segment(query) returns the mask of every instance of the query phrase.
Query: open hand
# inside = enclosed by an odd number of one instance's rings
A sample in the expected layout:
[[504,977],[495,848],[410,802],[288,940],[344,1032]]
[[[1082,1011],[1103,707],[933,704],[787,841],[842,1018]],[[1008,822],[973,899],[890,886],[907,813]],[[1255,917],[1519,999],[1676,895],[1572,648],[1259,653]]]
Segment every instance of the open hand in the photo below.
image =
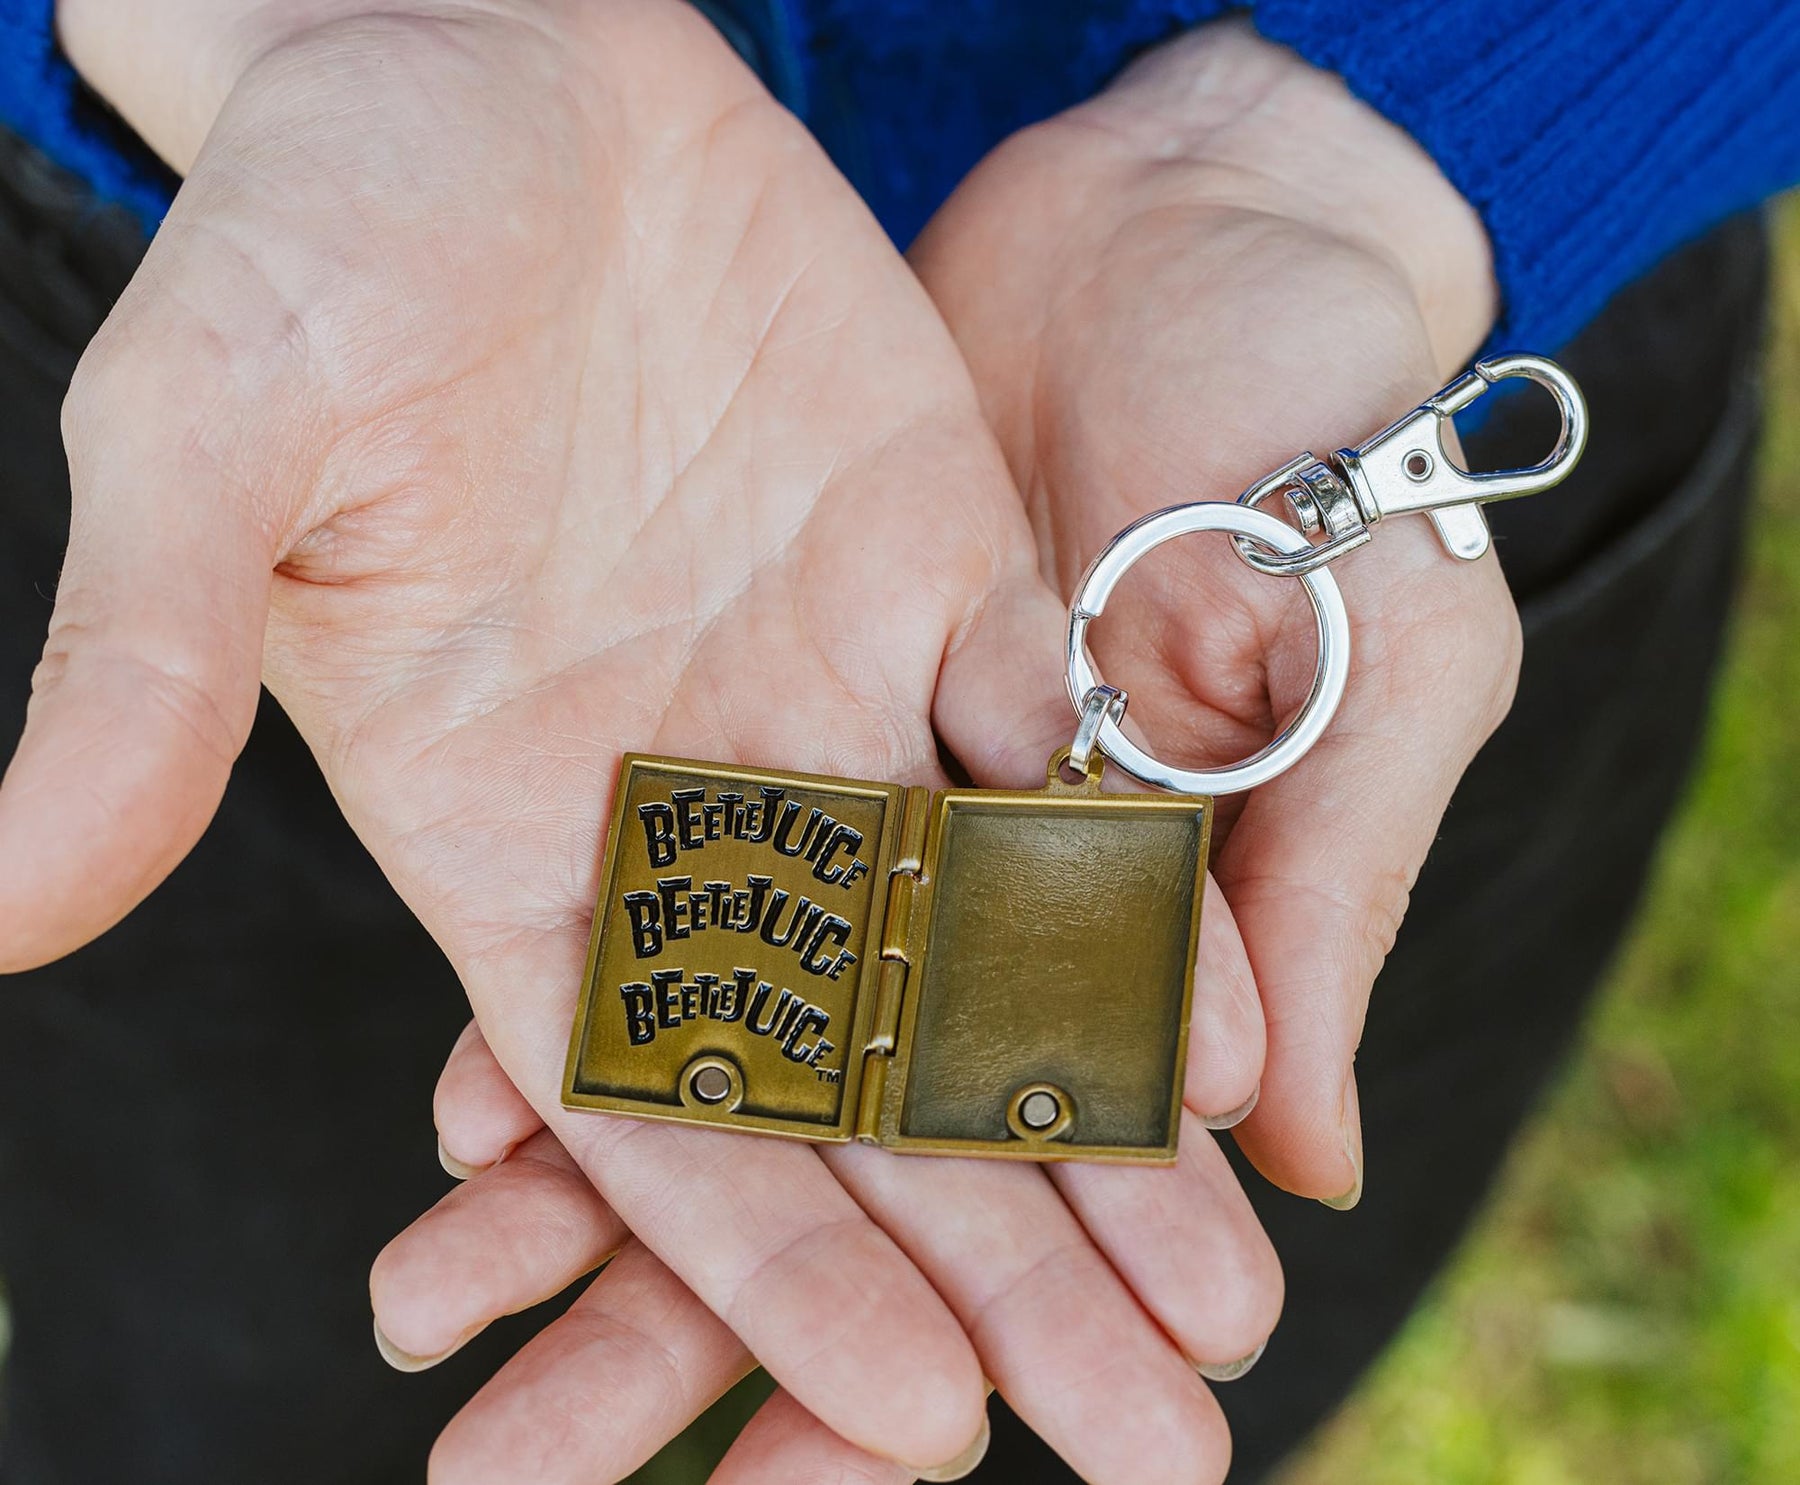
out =
[[[1046,569],[1065,592],[1114,530],[1158,505],[1229,496],[1300,449],[1355,442],[1435,389],[1475,349],[1493,309],[1480,224],[1414,145],[1299,60],[1230,24],[1204,29],[1143,62],[1100,100],[1008,142],[962,187],[917,245],[912,259],[958,335],[1030,509]],[[1351,1060],[1369,992],[1451,788],[1510,698],[1517,660],[1516,619],[1492,558],[1468,567],[1447,558],[1423,521],[1395,521],[1339,569],[1354,614],[1356,668],[1346,703],[1317,752],[1242,809],[1215,864],[1231,908],[1210,894],[1191,1086],[1250,1102],[1257,1035],[1217,990],[1240,961],[1231,914],[1248,943],[1270,1025],[1264,1095],[1238,1136],[1267,1173],[1296,1190],[1348,1205],[1361,1190],[1361,1152]],[[1118,592],[1094,638],[1109,677],[1131,688],[1133,717],[1165,757],[1216,764],[1252,752],[1304,694],[1313,673],[1311,614],[1280,581],[1256,576],[1220,541],[1165,550]],[[439,1318],[475,1325],[538,1293],[530,1282],[477,1296],[468,1228],[518,1218],[532,1180],[508,1169],[539,1137],[536,1115],[509,1093],[473,1032],[449,1063],[438,1101],[438,1123],[451,1156],[485,1172],[395,1242],[377,1267],[377,1303],[399,1312],[459,1292]],[[557,1268],[520,1245],[519,1274]]]
[[[1480,221],[1415,144],[1328,76],[1234,21],[1201,28],[1143,59],[1101,97],[1005,143],[956,192],[910,254],[961,345],[1031,514],[1046,571],[1066,594],[1113,532],[1156,507],[1228,498],[1301,452],[1355,444],[1431,394],[1473,354],[1495,313],[1490,268]],[[1349,1206],[1364,1176],[1353,1058],[1370,992],[1455,783],[1512,700],[1520,644],[1516,615],[1495,559],[1454,561],[1422,518],[1383,523],[1371,544],[1334,565],[1351,614],[1353,667],[1345,700],[1320,744],[1294,770],[1228,806],[1212,867],[1249,954],[1269,1036],[1260,1102],[1235,1135],[1262,1171],[1289,1190]],[[1221,765],[1253,753],[1303,700],[1314,676],[1315,632],[1297,583],[1252,572],[1223,537],[1173,543],[1131,572],[1089,634],[1102,675],[1130,693],[1130,719],[1160,756],[1187,766]]]
[[[153,887],[204,828],[251,721],[260,675],[298,722],[354,828],[458,969],[497,1061],[563,1151],[538,1167],[589,1183],[552,1289],[633,1232],[625,1257],[478,1402],[437,1453],[435,1478],[615,1478],[634,1467],[755,1353],[800,1405],[857,1448],[923,1468],[963,1454],[982,1430],[985,1374],[1093,1480],[1216,1479],[1224,1429],[1192,1363],[1230,1361],[1262,1341],[1280,1299],[1273,1259],[1211,1141],[1191,1130],[1174,1170],[1061,1172],[894,1157],[564,1113],[557,1099],[617,756],[627,747],[931,784],[940,737],[979,782],[1030,784],[1071,726],[1056,656],[1062,609],[1040,578],[1016,493],[953,344],[916,281],[815,146],[686,7],[663,0],[387,8],[182,0],[114,15],[104,0],[67,0],[64,36],[83,71],[190,178],[136,280],[85,359],[67,408],[75,529],[27,728],[0,795],[0,910],[8,968],[42,962],[98,933]],[[1254,1087],[1258,1051],[1241,952],[1222,914],[1210,953],[1220,1077],[1194,1076],[1191,1098]],[[580,1394],[625,1359],[668,1380],[657,1393],[572,1411],[543,1390],[548,1376]],[[382,1317],[398,1350],[442,1352],[462,1333],[403,1307]]]

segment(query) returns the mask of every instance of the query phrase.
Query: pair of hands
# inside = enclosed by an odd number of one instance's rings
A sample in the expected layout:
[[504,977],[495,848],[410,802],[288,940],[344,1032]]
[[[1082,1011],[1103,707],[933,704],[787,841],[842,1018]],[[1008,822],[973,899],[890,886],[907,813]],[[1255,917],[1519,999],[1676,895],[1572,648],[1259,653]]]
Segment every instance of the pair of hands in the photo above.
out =
[[[1172,1170],[994,1165],[811,1147],[563,1112],[558,1096],[618,753],[628,748],[940,785],[940,743],[980,785],[1029,786],[1073,726],[1061,680],[1062,592],[1115,529],[1157,505],[1231,493],[1301,448],[1352,442],[1431,391],[1475,349],[1493,308],[1480,224],[1416,148],[1333,82],[1231,23],[1163,47],[1097,100],[1007,142],[969,178],[903,262],[823,155],[699,18],[674,0],[465,0],[365,14],[353,1],[61,0],[63,41],[85,76],[189,179],[138,275],[82,364],[65,419],[75,497],[71,546],[25,734],[0,794],[0,910],[8,969],[63,954],[124,914],[184,855],[211,816],[265,681],[307,736],[348,819],[461,974],[476,1014],[439,1087],[441,1143],[473,1176],[381,1255],[372,1293],[390,1354],[428,1364],[491,1321],[614,1262],[452,1422],[433,1457],[434,1480],[591,1480],[627,1474],[758,1359],[781,1384],[716,1478],[904,1480],[980,1449],[988,1379],[1083,1477],[1100,1483],[1217,1480],[1229,1441],[1196,1365],[1222,1369],[1258,1350],[1279,1312],[1279,1268],[1216,1144],[1204,1134],[1262,1095],[1235,1133],[1261,1171],[1290,1190],[1347,1205],[1362,1183],[1353,1057],[1367,995],[1453,784],[1510,699],[1517,631],[1495,563],[1449,562],[1421,522],[1397,522],[1341,573],[1358,641],[1348,698],[1323,744],[1229,819],[1208,890],[1181,1159]],[[1111,605],[1094,647],[1160,752],[1217,762],[1253,750],[1311,683],[1312,623],[1290,585],[1257,578],[1220,542],[1164,550]]]

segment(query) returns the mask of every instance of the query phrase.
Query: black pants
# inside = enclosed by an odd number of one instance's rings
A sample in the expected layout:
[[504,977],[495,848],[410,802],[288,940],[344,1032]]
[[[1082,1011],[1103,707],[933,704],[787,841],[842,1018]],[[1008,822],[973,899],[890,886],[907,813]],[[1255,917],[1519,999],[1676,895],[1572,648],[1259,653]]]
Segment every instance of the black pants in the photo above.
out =
[[[279,711],[266,704],[213,829],[169,883],[123,925],[74,957],[0,988],[0,1259],[15,1328],[0,1427],[0,1480],[16,1485],[334,1482],[355,1485],[417,1480],[436,1429],[534,1323],[504,1323],[433,1373],[403,1378],[385,1369],[371,1343],[364,1277],[377,1246],[446,1188],[434,1158],[428,1101],[438,1065],[467,1014],[456,980],[338,818],[308,753]],[[1633,907],[1648,859],[1694,752],[1729,600],[1754,432],[1765,253],[1759,223],[1731,223],[1628,292],[1565,356],[1591,397],[1595,435],[1581,472],[1558,493],[1495,511],[1502,555],[1526,616],[1527,652],[1519,705],[1459,792],[1372,1010],[1360,1062],[1370,1170],[1366,1200],[1348,1216],[1250,1184],[1288,1267],[1288,1313],[1256,1372],[1223,1391],[1245,1481],[1269,1467],[1341,1398],[1453,1247],[1518,1124],[1564,1050]],[[135,231],[9,140],[0,143],[0,730],[19,726],[66,534],[68,490],[56,419],[72,364],[142,251]],[[1052,1482],[1069,1476],[1015,1420],[1001,1416],[982,1481]],[[1552,436],[1521,401],[1472,442],[1477,464],[1532,462]]]

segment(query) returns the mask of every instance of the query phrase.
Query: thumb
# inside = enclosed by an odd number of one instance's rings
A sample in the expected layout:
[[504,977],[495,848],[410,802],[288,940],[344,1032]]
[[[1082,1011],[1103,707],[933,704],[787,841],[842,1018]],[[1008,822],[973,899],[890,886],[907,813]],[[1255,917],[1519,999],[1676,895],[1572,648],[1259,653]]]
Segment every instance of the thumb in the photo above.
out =
[[[932,716],[941,740],[981,788],[1041,789],[1049,757],[1073,740],[1077,718],[1067,693],[1062,645],[1069,609],[1029,565],[1024,563],[996,588],[944,657]],[[1243,944],[1229,908],[1209,882],[1201,924],[1183,1102],[1197,1115],[1219,1128],[1256,1100],[1265,1051],[1264,1029]]]
[[[1214,866],[1240,927],[1265,1009],[1268,1043],[1261,1101],[1236,1138],[1264,1175],[1289,1190],[1347,1208],[1360,1199],[1363,1171],[1360,1117],[1353,1063],[1372,987],[1400,926],[1412,887],[1461,774],[1509,708],[1518,671],[1520,640],[1516,612],[1492,554],[1471,567],[1447,559],[1424,522],[1410,520],[1382,530],[1387,563],[1345,564],[1341,578],[1353,615],[1362,612],[1345,701],[1319,744],[1297,768],[1252,794]],[[1291,692],[1312,656],[1271,657],[1272,690],[1277,667],[1296,670],[1280,687]]]
[[1042,785],[1049,756],[1073,738],[1076,720],[1063,682],[1064,664],[1059,648],[1067,611],[1029,561],[1028,549],[1021,540],[1019,558],[999,576],[977,611],[951,642],[943,659],[933,705],[933,722],[940,739],[979,787],[1030,788]]
[[233,303],[232,286],[177,224],[158,238],[136,280],[82,361],[63,415],[73,497],[70,543],[42,661],[34,674],[25,730],[0,788],[0,971],[20,971],[70,952],[118,921],[167,875],[197,840],[214,812],[254,717],[276,537],[249,497],[244,437],[243,359],[229,350],[244,340],[212,310],[204,321],[191,306]]

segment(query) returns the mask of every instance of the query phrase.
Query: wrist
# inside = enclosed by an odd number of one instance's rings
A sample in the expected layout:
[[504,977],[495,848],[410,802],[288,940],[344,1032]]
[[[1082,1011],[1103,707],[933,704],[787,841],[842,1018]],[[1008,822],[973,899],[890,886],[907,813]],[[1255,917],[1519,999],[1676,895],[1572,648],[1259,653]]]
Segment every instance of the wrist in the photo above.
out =
[[256,57],[307,30],[367,8],[357,0],[289,0],[281,5],[265,0],[161,0],[149,5],[119,0],[56,0],[56,32],[61,48],[85,83],[110,104],[166,163],[185,175],[231,88]]
[[[457,36],[472,25],[519,23],[567,57],[620,71],[626,92],[634,81],[675,72],[695,80],[691,92],[716,94],[720,110],[729,104],[748,76],[705,18],[681,0],[613,0],[605,5],[539,0],[202,0],[56,0],[56,27],[60,45],[81,77],[175,170],[185,175],[233,89],[251,68],[267,59],[309,48],[307,65],[340,66],[350,52],[375,56],[421,32],[439,32],[461,48],[479,45]],[[610,96],[603,77],[598,95]]]
[[1490,243],[1480,216],[1411,136],[1352,95],[1340,79],[1259,36],[1245,22],[1230,20],[1197,28],[1148,54],[1086,107],[1115,135],[1123,135],[1146,160],[1187,166],[1208,202],[1292,219],[1356,245],[1400,272],[1414,295],[1440,373],[1447,376],[1467,363],[1491,330],[1499,308]]

